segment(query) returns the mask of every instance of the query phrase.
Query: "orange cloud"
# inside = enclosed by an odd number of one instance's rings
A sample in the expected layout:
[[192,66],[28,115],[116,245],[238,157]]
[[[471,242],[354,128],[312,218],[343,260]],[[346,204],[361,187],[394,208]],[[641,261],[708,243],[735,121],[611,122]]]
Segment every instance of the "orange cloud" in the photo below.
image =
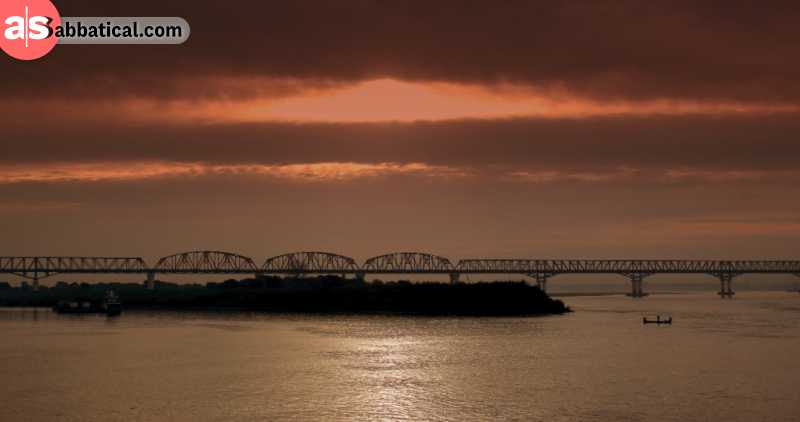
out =
[[233,164],[227,165],[185,162],[135,162],[130,164],[110,162],[93,163],[63,163],[32,165],[14,165],[0,166],[0,183],[9,184],[20,183],[104,182],[141,180],[161,178],[192,177],[223,175],[260,176],[299,181],[345,181],[360,178],[399,175],[434,177],[457,177],[467,174],[462,170],[445,166],[438,166],[421,163],[368,163],[334,162],[299,164]]
[[672,169],[665,172],[662,178],[668,182],[681,182],[692,181],[715,182],[754,182],[768,180],[796,178],[799,172],[791,171],[744,170],[717,170],[689,169],[683,168],[681,169]]
[[512,171],[507,174],[507,179],[513,181],[536,183],[570,182],[593,183],[631,181],[660,184],[687,183],[743,183],[747,182],[762,183],[769,183],[800,179],[800,172],[783,170],[761,170],[715,169],[680,168],[670,169],[651,169],[624,167],[619,168],[595,170],[522,170]]
[[588,183],[609,182],[635,178],[642,171],[632,168],[624,167],[622,168],[605,171],[569,171],[549,170],[527,171],[515,171],[508,174],[511,180],[535,183],[572,182],[583,182]]
[[481,177],[487,180],[540,184],[563,183],[623,183],[638,182],[654,184],[690,183],[731,183],[752,182],[771,183],[777,181],[800,180],[800,172],[787,171],[739,170],[716,170],[681,168],[665,170],[623,167],[605,169],[567,170],[546,168],[536,169],[516,169],[503,166],[457,166],[439,165],[417,162],[402,163],[394,162],[361,163],[353,162],[335,162],[272,164],[218,164],[202,162],[162,161],[134,161],[128,162],[102,161],[98,162],[74,162],[18,164],[0,165],[0,184],[34,183],[106,182],[175,178],[186,178],[216,176],[253,176],[300,182],[332,182],[389,176],[409,176],[443,178]]

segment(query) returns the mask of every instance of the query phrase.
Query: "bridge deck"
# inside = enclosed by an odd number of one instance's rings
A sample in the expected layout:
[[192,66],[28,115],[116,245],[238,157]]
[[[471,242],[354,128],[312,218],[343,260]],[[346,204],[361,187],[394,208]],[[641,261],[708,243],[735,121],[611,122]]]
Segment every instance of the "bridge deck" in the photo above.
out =
[[283,255],[269,259],[259,268],[252,259],[240,255],[216,251],[195,251],[161,258],[156,266],[148,266],[142,257],[0,257],[0,273],[49,275],[54,274],[144,274],[161,273],[184,274],[389,274],[582,274],[657,274],[661,273],[680,274],[760,273],[771,274],[800,274],[800,260],[642,260],[620,259],[612,260],[574,259],[464,259],[453,265],[448,259],[427,254],[408,252],[382,255],[368,260],[360,267],[352,258],[323,252],[305,252]]

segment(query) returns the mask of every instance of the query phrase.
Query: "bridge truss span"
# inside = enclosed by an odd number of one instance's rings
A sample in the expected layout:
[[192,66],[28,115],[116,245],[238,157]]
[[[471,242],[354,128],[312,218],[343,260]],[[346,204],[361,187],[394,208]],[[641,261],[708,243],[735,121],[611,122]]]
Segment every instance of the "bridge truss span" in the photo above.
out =
[[138,257],[78,257],[64,256],[60,257],[50,256],[42,257],[0,257],[0,273],[9,273],[31,278],[27,274],[36,274],[51,275],[61,273],[78,273],[82,274],[101,273],[143,273],[148,266],[143,259]]
[[645,273],[649,274],[666,273],[694,273],[715,275],[721,273],[794,273],[800,271],[800,261],[780,260],[645,260],[605,259],[607,260],[581,259],[560,260],[496,259],[466,259],[459,261],[457,268],[460,273],[494,273],[498,274],[509,273],[549,273],[554,274],[579,273],[599,273],[618,274]]
[[450,274],[456,272],[456,268],[452,264],[449,259],[431,254],[418,252],[396,252],[377,256],[366,260],[361,269],[362,273],[392,273],[396,274],[405,273],[434,274]]
[[162,273],[210,274],[257,273],[258,269],[252,259],[248,257],[234,253],[219,251],[190,251],[176,254],[161,258],[152,270],[153,272]]
[[523,274],[543,272],[551,272],[552,266],[548,260],[516,259],[462,259],[457,263],[456,270],[461,273],[506,274]]
[[106,257],[40,256],[38,257],[0,257],[0,273],[12,274],[32,280],[34,290],[39,289],[39,280],[48,277],[58,274],[125,274],[142,273],[146,271],[147,265],[143,259],[138,257]]
[[304,251],[285,254],[269,258],[265,261],[260,270],[262,273],[279,274],[336,274],[359,273],[359,266],[353,258],[328,252],[310,251]]
[[629,278],[632,285],[631,297],[645,296],[643,281],[656,274],[707,274],[720,280],[720,296],[729,298],[734,295],[732,284],[734,278],[744,274],[783,274],[800,276],[800,260],[693,260],[671,259],[653,260],[631,259],[461,259],[455,266],[445,257],[419,252],[396,252],[368,258],[361,267],[350,257],[328,252],[309,251],[288,253],[267,259],[260,268],[251,258],[231,252],[213,251],[190,251],[163,257],[151,268],[141,257],[18,256],[0,257],[0,273],[12,274],[33,280],[34,288],[38,287],[38,279],[58,274],[147,274],[146,285],[154,289],[157,273],[190,274],[310,274],[354,274],[362,281],[366,274],[449,274],[451,283],[458,283],[461,274],[520,274],[533,278],[541,289],[545,290],[548,279],[561,274],[616,274]]

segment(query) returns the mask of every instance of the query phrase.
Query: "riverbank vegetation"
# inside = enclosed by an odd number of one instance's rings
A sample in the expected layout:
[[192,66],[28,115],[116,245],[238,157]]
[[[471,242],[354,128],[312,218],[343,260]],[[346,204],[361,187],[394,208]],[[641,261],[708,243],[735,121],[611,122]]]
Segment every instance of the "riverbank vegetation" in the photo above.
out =
[[60,283],[34,291],[27,285],[12,287],[4,284],[0,289],[0,306],[52,306],[62,300],[78,300],[101,301],[106,290],[114,289],[122,299],[125,309],[242,309],[274,312],[335,313],[393,313],[435,315],[521,315],[560,314],[570,311],[560,300],[554,300],[536,287],[520,282],[489,282],[449,284],[437,282],[379,281],[367,282],[335,276],[320,276],[308,278],[290,278],[270,277],[199,284],[178,284],[158,282],[155,290],[148,290],[141,284],[101,283]]

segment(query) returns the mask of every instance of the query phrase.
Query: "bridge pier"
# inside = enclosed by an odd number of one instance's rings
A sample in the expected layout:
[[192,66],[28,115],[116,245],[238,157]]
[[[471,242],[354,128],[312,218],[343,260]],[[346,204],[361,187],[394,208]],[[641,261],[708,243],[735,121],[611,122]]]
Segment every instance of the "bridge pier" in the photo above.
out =
[[38,274],[35,274],[33,278],[32,279],[32,290],[35,291],[39,291],[40,287]]
[[629,274],[622,274],[627,277],[631,280],[632,290],[628,296],[635,298],[641,298],[647,296],[648,294],[644,292],[643,285],[643,281],[645,277],[652,275],[648,273],[627,273]]
[[147,274],[146,284],[146,288],[149,290],[154,290],[155,288],[155,272],[151,271],[148,271]]
[[732,298],[735,294],[732,288],[732,282],[733,278],[737,275],[729,272],[715,274],[720,279],[721,287],[720,291],[718,293],[722,299],[728,298],[728,299]]
[[547,280],[551,277],[555,275],[551,273],[533,273],[528,275],[535,279],[537,287],[542,291],[546,293],[547,287]]
[[452,272],[448,275],[450,275],[450,283],[453,284],[458,284],[460,281],[460,273],[456,272]]
[[360,282],[364,282],[366,277],[366,274],[363,272],[356,272],[355,275],[356,279]]

